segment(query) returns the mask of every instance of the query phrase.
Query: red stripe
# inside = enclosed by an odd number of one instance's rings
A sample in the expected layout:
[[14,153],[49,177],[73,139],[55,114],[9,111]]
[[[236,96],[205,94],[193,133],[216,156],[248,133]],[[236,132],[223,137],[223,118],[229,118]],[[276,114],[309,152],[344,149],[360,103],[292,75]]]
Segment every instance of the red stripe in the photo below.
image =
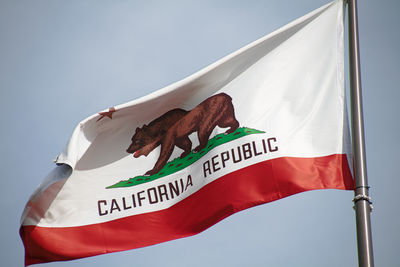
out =
[[55,261],[69,260],[96,255],[142,247],[196,234],[238,211],[305,191],[319,189],[337,189],[350,190],[354,188],[352,179],[345,155],[333,155],[319,158],[278,158],[247,167],[224,176],[204,187],[184,200],[169,208],[164,210],[137,215],[108,222],[85,226],[56,228],[31,226],[22,226],[20,232],[26,251],[26,265]]

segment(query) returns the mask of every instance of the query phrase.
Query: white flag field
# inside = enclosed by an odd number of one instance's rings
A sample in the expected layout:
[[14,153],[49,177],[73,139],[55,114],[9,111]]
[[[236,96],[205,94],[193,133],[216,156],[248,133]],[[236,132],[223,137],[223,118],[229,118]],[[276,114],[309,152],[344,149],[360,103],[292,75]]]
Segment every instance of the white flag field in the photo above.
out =
[[56,166],[33,194],[27,204],[22,216],[20,233],[25,247],[25,265],[74,259],[147,246],[199,233],[223,219],[241,210],[306,191],[320,189],[353,190],[354,184],[350,168],[351,152],[346,106],[344,74],[344,3],[340,0],[328,4],[227,56],[194,74],[180,81],[139,99],[109,108],[81,121],[75,129],[64,151],[57,157]]

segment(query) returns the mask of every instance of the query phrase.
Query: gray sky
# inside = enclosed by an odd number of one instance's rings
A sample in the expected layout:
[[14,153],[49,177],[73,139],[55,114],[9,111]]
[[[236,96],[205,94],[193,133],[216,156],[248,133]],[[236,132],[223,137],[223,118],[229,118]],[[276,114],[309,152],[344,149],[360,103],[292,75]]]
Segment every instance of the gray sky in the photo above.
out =
[[[1,210],[0,255],[2,266],[23,266],[24,250],[18,233],[20,216],[29,196],[53,167],[52,159],[63,149],[77,123],[88,116],[110,107],[145,95],[183,78],[287,23],[329,2],[325,0],[245,1],[231,0],[176,1],[78,0],[70,1],[52,0],[0,0],[0,60],[1,152],[0,206]],[[354,213],[352,206],[353,192],[325,190],[303,193],[237,213],[198,235],[149,247],[67,262],[49,263],[44,266],[183,266],[357,266],[357,254]],[[376,266],[398,266],[400,215],[395,192],[400,186],[397,168],[398,163],[399,109],[400,59],[398,49],[400,41],[399,18],[400,4],[399,0],[359,0],[360,41],[368,174],[375,209],[372,215],[373,240]]]

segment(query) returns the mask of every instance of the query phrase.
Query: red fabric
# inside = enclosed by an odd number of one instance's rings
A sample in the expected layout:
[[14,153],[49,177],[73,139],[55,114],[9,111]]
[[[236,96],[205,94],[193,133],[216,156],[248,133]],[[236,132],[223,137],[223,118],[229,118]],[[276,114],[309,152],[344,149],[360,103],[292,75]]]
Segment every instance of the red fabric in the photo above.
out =
[[48,262],[68,260],[142,247],[196,234],[206,229],[221,220],[241,210],[272,201],[301,192],[318,189],[334,189],[353,190],[354,184],[345,155],[332,155],[318,158],[291,158],[287,157],[270,160],[244,168],[224,176],[204,187],[184,200],[167,209],[124,218],[102,223],[77,227],[67,227],[59,228],[28,226],[21,226],[20,233],[26,250],[25,265]]

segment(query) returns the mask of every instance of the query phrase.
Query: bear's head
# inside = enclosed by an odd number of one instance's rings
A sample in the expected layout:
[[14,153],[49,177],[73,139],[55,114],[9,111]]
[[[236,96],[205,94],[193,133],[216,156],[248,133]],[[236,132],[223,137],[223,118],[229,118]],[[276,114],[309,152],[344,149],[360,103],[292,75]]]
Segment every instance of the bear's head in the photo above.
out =
[[159,141],[159,139],[158,135],[154,135],[147,125],[144,125],[142,128],[138,127],[136,128],[135,133],[132,137],[131,139],[131,143],[126,151],[126,152],[130,154],[134,154],[133,156],[137,158],[138,157],[142,155],[147,156],[157,145]]

